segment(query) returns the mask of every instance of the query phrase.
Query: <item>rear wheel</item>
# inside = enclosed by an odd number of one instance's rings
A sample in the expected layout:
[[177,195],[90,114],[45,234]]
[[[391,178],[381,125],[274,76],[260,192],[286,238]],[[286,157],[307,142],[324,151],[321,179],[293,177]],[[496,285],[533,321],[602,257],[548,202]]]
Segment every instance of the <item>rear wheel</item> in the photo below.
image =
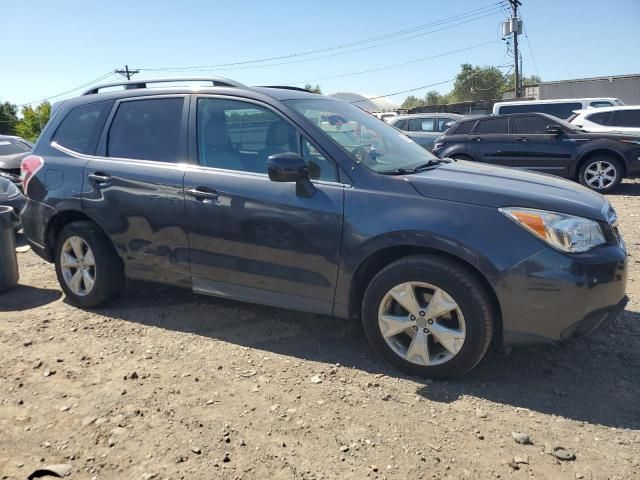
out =
[[85,308],[95,307],[114,297],[122,290],[124,283],[124,269],[121,261],[110,242],[95,223],[88,221],[69,223],[62,230],[58,238],[55,253],[55,264],[58,280],[67,297],[73,304]]
[[620,162],[615,158],[608,156],[599,155],[588,159],[581,167],[579,171],[579,182],[586,187],[601,193],[607,193],[615,189],[622,180],[623,172],[623,168]]
[[377,274],[369,285],[363,299],[362,316],[365,333],[372,347],[386,360],[397,368],[411,375],[434,378],[448,378],[464,374],[473,368],[484,356],[489,346],[493,331],[492,306],[485,289],[470,271],[454,262],[437,256],[418,255],[405,258],[392,263]]

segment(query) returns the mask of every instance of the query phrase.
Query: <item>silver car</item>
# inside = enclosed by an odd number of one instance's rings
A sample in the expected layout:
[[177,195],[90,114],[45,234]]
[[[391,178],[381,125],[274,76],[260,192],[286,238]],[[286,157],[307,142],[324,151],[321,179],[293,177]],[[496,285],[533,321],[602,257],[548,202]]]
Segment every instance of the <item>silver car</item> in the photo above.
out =
[[397,116],[387,120],[389,124],[402,131],[403,133],[429,151],[433,148],[434,140],[439,137],[451,124],[465,117],[463,115],[448,113],[421,113],[407,115]]
[[27,156],[34,146],[28,141],[16,136],[0,135],[0,176],[7,178],[16,184],[20,184],[20,167],[22,159]]

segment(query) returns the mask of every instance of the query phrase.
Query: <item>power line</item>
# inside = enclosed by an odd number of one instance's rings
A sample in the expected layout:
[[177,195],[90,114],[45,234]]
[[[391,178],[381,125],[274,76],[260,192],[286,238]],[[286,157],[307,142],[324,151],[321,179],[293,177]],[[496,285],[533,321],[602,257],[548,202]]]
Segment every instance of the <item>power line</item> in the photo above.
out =
[[500,43],[496,40],[486,42],[455,50],[454,50],[431,56],[400,63],[383,66],[365,70],[318,78],[305,80],[303,81],[289,82],[292,84],[305,84],[307,83],[331,79],[370,73],[387,69],[418,63],[469,50],[492,44]]
[[109,72],[91,81],[78,86],[72,89],[44,98],[40,100],[30,102],[22,104],[16,106],[17,108],[21,108],[27,106],[37,103],[41,103],[47,101],[69,94],[103,80],[112,75],[114,70],[110,70]]
[[[457,79],[454,76],[454,78],[447,80],[414,88],[395,92],[377,96],[354,101],[348,103],[355,104],[381,98],[384,98],[401,94],[409,93],[420,90],[453,82]],[[511,67],[511,65],[500,65],[495,68],[500,68]],[[474,74],[470,78],[479,74],[479,72]]]
[[524,17],[523,19],[523,32],[524,32],[527,43],[528,48],[534,67],[537,76],[540,77],[536,61],[533,52],[531,44],[528,35],[527,30],[525,25],[524,27]]
[[[493,15],[502,9],[505,0],[501,0],[500,2],[440,20],[408,29],[362,40],[325,48],[295,53],[281,56],[228,63],[208,65],[177,67],[140,68],[139,71],[152,71],[213,70],[217,69],[224,70],[239,70],[251,68],[269,67],[320,59],[357,52],[369,49],[409,40],[481,19]],[[264,65],[254,65],[276,60],[307,56],[319,53],[343,49],[359,45],[375,42],[389,38],[400,36],[451,22],[458,22],[438,29],[432,30],[407,37],[335,54],[316,57],[309,59],[301,59],[288,62],[273,63]]]

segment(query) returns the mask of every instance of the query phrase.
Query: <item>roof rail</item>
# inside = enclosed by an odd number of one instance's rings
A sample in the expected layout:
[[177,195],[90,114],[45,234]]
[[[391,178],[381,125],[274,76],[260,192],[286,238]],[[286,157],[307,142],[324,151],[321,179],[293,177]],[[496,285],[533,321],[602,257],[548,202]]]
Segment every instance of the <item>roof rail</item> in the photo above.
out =
[[168,83],[188,81],[199,82],[211,82],[212,86],[243,88],[249,88],[245,85],[236,81],[222,77],[179,77],[175,78],[168,78],[150,79],[135,81],[124,81],[98,85],[87,90],[82,94],[87,95],[99,93],[102,89],[120,86],[124,86],[127,89],[139,89],[148,88],[149,84],[164,83]]
[[262,85],[258,87],[265,88],[284,89],[288,90],[301,91],[305,92],[310,93],[308,90],[302,87],[288,86],[268,85]]

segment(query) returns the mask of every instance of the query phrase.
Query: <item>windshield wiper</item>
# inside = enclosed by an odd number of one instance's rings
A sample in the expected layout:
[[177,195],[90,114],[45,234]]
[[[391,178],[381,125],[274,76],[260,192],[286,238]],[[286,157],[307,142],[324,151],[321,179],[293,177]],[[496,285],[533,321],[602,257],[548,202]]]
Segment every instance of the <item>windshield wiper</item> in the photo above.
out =
[[446,161],[441,159],[433,159],[423,164],[410,168],[398,168],[387,170],[379,171],[378,173],[386,175],[397,175],[412,174],[417,173],[438,164],[442,163],[446,163]]

